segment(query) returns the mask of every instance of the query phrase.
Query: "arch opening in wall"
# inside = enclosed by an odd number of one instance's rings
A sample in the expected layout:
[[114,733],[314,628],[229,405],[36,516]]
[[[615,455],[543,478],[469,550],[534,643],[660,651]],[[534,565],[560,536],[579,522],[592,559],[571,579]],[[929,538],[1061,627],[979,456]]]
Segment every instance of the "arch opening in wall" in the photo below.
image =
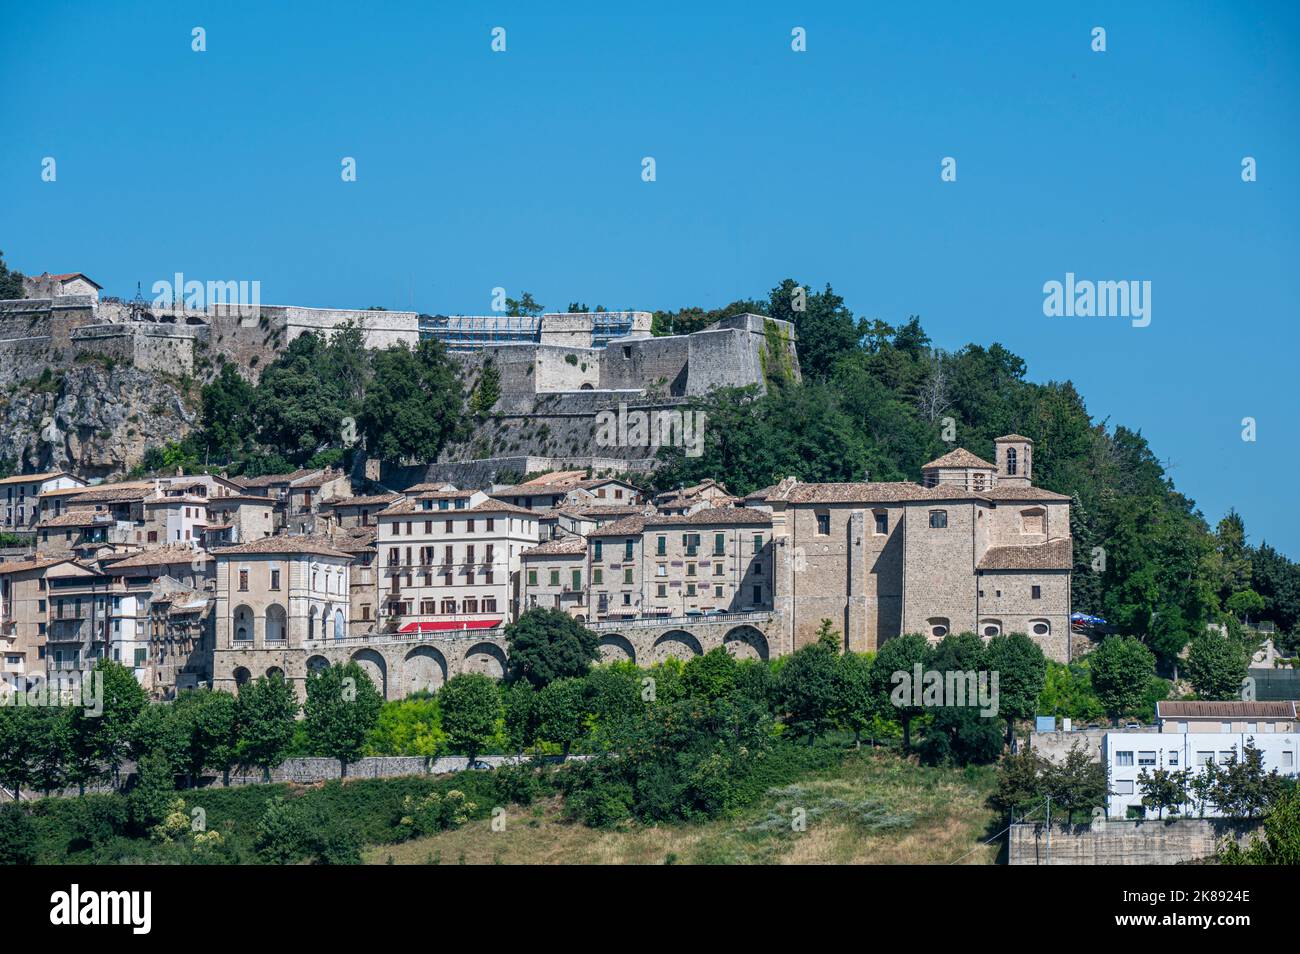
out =
[[235,668],[232,674],[236,687],[241,687],[251,681],[251,672],[246,668],[241,666]]
[[494,643],[482,642],[470,647],[463,660],[463,672],[479,672],[496,679],[504,678],[506,668],[506,657],[504,651]]
[[660,636],[654,643],[651,652],[651,663],[658,663],[674,658],[685,661],[702,654],[702,649],[697,639],[691,634],[682,630],[674,630]]
[[404,695],[409,696],[418,692],[436,692],[446,682],[448,669],[445,657],[438,649],[428,646],[420,646],[409,651],[404,658]]
[[600,655],[600,661],[604,663],[629,661],[636,663],[636,652],[631,642],[624,636],[614,633],[601,635],[598,644]]
[[307,659],[306,666],[307,672],[312,673],[318,672],[328,668],[330,664],[326,657],[319,655],[313,655]]
[[987,639],[1001,634],[1002,630],[1002,624],[1000,620],[994,619],[985,619],[980,621],[979,626],[979,632],[981,636]]
[[285,678],[284,670],[279,667],[273,666],[267,669],[265,674],[267,679],[277,679],[283,681]]
[[254,635],[254,624],[252,610],[246,605],[241,605],[234,611],[232,630],[234,642],[247,643],[252,642]]
[[284,641],[287,637],[287,619],[285,609],[278,604],[272,604],[267,607],[265,626],[265,641]]
[[1039,638],[1046,637],[1051,635],[1051,624],[1049,620],[1043,619],[1031,619],[1029,622],[1029,630],[1031,635]]
[[926,625],[927,635],[932,640],[939,640],[947,636],[950,631],[950,622],[948,618],[940,617],[935,617],[927,620]]
[[362,649],[352,655],[351,660],[357,663],[376,688],[383,699],[388,699],[387,676],[387,665],[382,654],[372,649]]
[[767,638],[755,627],[744,625],[736,628],[728,632],[724,638],[723,646],[730,654],[738,659],[745,659],[765,661],[769,658],[769,648]]
[[334,639],[340,640],[346,637],[347,633],[347,628],[346,619],[342,609],[336,609],[334,615]]

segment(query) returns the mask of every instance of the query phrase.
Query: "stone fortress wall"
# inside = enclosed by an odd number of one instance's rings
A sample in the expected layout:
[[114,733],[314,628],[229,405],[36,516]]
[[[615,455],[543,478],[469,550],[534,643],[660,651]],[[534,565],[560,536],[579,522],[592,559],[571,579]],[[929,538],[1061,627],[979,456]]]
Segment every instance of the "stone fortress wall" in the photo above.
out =
[[[690,335],[651,337],[649,312],[624,313],[628,333],[621,337],[601,337],[599,328],[610,316],[601,313],[544,315],[532,318],[536,331],[532,339],[464,345],[451,351],[472,388],[489,360],[501,375],[501,397],[494,410],[490,436],[481,434],[446,451],[443,461],[460,461],[483,457],[560,457],[570,460],[614,459],[635,470],[655,455],[655,446],[609,447],[597,443],[597,415],[623,407],[647,412],[672,411],[720,386],[757,387],[761,392],[772,374],[798,379],[794,330],[789,323],[749,314],[731,317]],[[416,345],[434,319],[411,312],[370,311],[275,305],[216,305],[204,310],[85,295],[67,295],[48,298],[0,301],[0,386],[37,378],[46,367],[56,372],[82,360],[121,364],[164,375],[205,377],[227,361],[255,379],[289,342],[310,330],[327,334],[349,321],[361,327],[366,346]]]

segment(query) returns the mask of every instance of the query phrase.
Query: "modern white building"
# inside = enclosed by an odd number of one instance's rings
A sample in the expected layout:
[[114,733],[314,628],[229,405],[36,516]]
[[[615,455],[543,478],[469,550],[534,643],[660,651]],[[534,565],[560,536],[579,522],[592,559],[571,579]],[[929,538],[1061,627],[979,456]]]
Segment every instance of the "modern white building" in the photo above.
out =
[[[1157,770],[1203,772],[1207,764],[1241,760],[1248,742],[1261,752],[1265,772],[1276,769],[1281,776],[1296,777],[1300,735],[1295,731],[1295,702],[1164,702],[1157,704],[1157,727],[1151,732],[1107,732],[1101,747],[1102,764],[1108,768],[1109,786],[1107,818],[1143,817],[1142,795],[1138,782],[1140,774]],[[1213,806],[1205,806],[1204,815],[1213,818],[1220,814]],[[1189,804],[1180,810],[1180,814],[1201,814]]]

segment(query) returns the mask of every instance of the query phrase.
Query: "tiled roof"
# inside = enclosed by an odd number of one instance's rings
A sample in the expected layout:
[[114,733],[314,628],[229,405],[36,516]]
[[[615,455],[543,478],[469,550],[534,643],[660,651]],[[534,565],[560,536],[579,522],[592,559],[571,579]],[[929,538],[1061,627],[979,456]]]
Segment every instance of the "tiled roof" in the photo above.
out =
[[738,507],[707,507],[691,513],[676,515],[653,515],[645,518],[645,527],[716,525],[724,526],[733,525],[772,525],[772,516],[768,513],[748,508]]
[[1006,546],[990,548],[979,562],[978,569],[985,570],[1069,570],[1073,565],[1072,542],[1070,537],[1032,546]]
[[276,536],[266,537],[236,545],[212,550],[213,554],[217,557],[269,554],[302,555],[315,555],[348,559],[351,555],[336,548],[325,541],[316,537],[281,534]]
[[586,479],[587,474],[586,470],[574,470],[570,471],[560,471],[548,474],[522,482],[516,486],[523,488],[547,488],[558,485],[570,486]]
[[1033,486],[1016,486],[1000,485],[992,488],[987,488],[979,492],[982,496],[994,501],[1070,500],[1070,496]]
[[321,505],[336,508],[358,506],[374,506],[391,504],[402,498],[396,493],[384,493],[384,494],[356,496],[326,501]]
[[336,548],[351,553],[363,552],[373,549],[376,533],[376,527],[360,527],[347,530],[334,536],[331,541],[332,545]]
[[957,448],[922,466],[924,470],[943,468],[975,468],[992,470],[996,469],[995,465],[986,461],[964,448]]
[[100,512],[84,510],[66,512],[58,516],[43,520],[37,525],[38,529],[76,527],[92,526],[99,523],[113,523],[111,515]]
[[341,471],[326,470],[319,473],[294,480],[291,485],[291,489],[314,489],[344,477]]
[[1175,701],[1157,701],[1157,718],[1269,718],[1292,719],[1296,717],[1295,701]]
[[1018,434],[1012,433],[995,438],[995,443],[1006,442],[1020,442],[1033,444],[1034,442],[1031,438]]
[[0,574],[6,574],[41,569],[67,562],[73,562],[68,558],[35,557],[30,559],[0,562]]
[[524,515],[532,517],[538,516],[534,511],[492,498],[488,499],[461,512],[466,513],[507,513]]
[[627,517],[604,525],[590,533],[589,537],[606,536],[634,536],[639,534],[643,531],[646,521],[644,516],[637,515]]
[[223,507],[228,504],[233,505],[241,505],[250,504],[260,506],[274,506],[276,501],[266,496],[254,494],[228,494],[226,495],[204,498],[209,507]]
[[37,483],[63,476],[69,476],[66,472],[61,471],[19,475],[4,478],[0,478],[0,485],[27,483]]
[[208,558],[207,552],[195,548],[180,546],[166,546],[144,550],[121,559],[110,562],[105,561],[105,571],[111,573],[120,569],[166,565],[170,564],[199,562],[205,564]]
[[535,547],[522,551],[521,556],[525,557],[534,556],[565,555],[585,554],[587,544],[584,538],[577,536],[566,536],[549,540]]
[[249,478],[245,477],[233,478],[234,483],[245,488],[266,488],[277,484],[288,483],[308,476],[317,472],[313,469],[300,469],[286,474],[275,474]]
[[797,483],[783,494],[771,493],[767,500],[785,500],[796,504],[819,503],[879,503],[978,499],[978,495],[955,485],[940,485],[932,488],[906,482],[866,482],[862,483]]
[[81,493],[70,498],[69,503],[91,503],[140,500],[155,493],[155,484],[151,481],[138,481],[84,488]]

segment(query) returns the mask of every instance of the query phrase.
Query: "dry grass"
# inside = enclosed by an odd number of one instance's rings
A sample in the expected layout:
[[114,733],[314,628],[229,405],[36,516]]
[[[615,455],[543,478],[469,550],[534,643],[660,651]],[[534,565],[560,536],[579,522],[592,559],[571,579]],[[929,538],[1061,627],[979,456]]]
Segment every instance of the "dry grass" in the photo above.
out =
[[[493,831],[490,821],[474,822],[460,829],[398,845],[376,847],[366,852],[368,863],[421,864],[657,864],[669,863],[742,864],[765,863],[824,864],[987,864],[996,863],[1001,844],[979,845],[994,829],[994,813],[984,804],[993,785],[993,769],[963,770],[926,768],[884,751],[851,754],[841,766],[811,776],[795,785],[769,791],[759,802],[736,817],[703,823],[650,826],[635,824],[611,831],[594,830],[564,819],[559,798],[528,807],[512,806],[506,811],[504,831]],[[803,831],[795,831],[792,822],[801,812],[806,821]]]

